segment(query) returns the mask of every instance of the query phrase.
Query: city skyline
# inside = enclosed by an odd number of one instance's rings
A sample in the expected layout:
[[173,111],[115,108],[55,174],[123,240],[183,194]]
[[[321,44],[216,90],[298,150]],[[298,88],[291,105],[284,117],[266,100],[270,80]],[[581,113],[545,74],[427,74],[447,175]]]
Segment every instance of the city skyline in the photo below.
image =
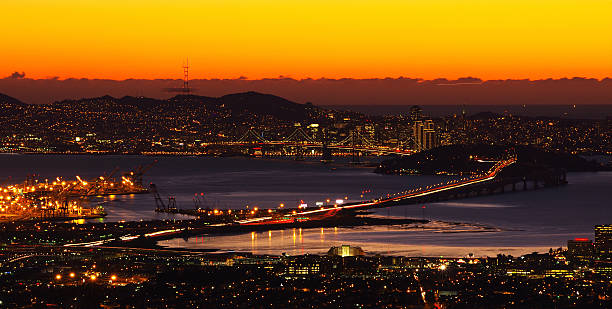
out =
[[612,218],[610,208],[612,170],[612,0],[34,0],[4,0],[0,2],[2,37],[0,62],[0,307],[30,308],[612,308]]

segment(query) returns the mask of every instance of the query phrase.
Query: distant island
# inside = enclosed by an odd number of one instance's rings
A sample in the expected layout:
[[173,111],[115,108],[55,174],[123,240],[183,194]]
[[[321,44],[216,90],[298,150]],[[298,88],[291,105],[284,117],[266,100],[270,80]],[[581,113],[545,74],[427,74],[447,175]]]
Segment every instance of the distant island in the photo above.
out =
[[502,173],[514,173],[523,174],[538,169],[563,169],[570,172],[583,171],[593,171],[612,170],[610,167],[592,160],[588,160],[580,156],[564,153],[548,151],[529,146],[508,146],[477,144],[459,144],[443,146],[417,153],[413,155],[385,160],[376,168],[375,172],[383,174],[421,174],[432,175],[437,174],[460,175],[476,173],[485,171],[492,165],[491,161],[498,160],[509,151],[515,151],[517,158],[517,164],[508,168]]

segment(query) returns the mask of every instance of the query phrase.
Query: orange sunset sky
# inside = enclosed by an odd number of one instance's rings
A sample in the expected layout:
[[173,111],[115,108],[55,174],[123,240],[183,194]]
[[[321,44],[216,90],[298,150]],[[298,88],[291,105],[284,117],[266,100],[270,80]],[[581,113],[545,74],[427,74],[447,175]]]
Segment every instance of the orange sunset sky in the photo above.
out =
[[0,78],[22,70],[30,78],[95,78],[116,79],[139,78],[182,78],[182,62],[189,56],[191,78],[234,78],[245,76],[251,79],[284,76],[296,78],[362,78],[403,76],[425,78],[475,76],[484,79],[586,77],[601,78],[612,76],[612,1],[596,0],[388,0],[365,1],[357,0],[106,0],[1,0],[0,7],[1,46],[0,51]]

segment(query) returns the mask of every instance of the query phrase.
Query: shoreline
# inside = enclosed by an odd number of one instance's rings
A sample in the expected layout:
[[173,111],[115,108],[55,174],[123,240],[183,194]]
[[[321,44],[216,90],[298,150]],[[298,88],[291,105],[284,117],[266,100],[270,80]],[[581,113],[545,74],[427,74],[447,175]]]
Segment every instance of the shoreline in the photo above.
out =
[[[48,152],[38,152],[34,151],[18,152],[6,152],[0,151],[0,155],[80,155],[103,156],[137,156],[158,157],[169,156],[184,157],[188,156],[207,157],[232,158],[236,157],[253,158],[269,158],[266,156],[239,155],[235,154],[225,155],[213,154],[202,152],[158,152],[160,153],[146,152],[137,153],[131,152],[62,152],[58,151]],[[607,153],[590,152],[586,153],[577,153],[578,156],[612,156],[612,153]],[[379,156],[370,156],[373,157],[393,157],[393,155],[381,155]],[[350,157],[350,155],[340,156],[343,157]],[[278,156],[269,156],[272,157],[280,157]],[[283,156],[289,158],[291,156]],[[297,159],[296,162],[300,162]]]
[[[337,220],[326,220],[270,225],[239,225],[217,226],[190,227],[190,222],[186,222],[188,227],[181,231],[176,233],[167,233],[145,238],[140,237],[133,240],[114,242],[118,241],[116,239],[111,242],[119,246],[130,244],[135,241],[141,241],[145,240],[148,243],[179,238],[185,238],[196,237],[202,235],[243,235],[252,232],[278,230],[295,229],[326,228],[336,227],[341,228],[352,228],[364,226],[383,226],[398,225],[420,223],[427,223],[431,221],[411,218],[399,219],[389,219],[365,217],[356,217],[349,220],[343,219],[343,221]],[[195,220],[191,220],[191,222],[198,222]]]

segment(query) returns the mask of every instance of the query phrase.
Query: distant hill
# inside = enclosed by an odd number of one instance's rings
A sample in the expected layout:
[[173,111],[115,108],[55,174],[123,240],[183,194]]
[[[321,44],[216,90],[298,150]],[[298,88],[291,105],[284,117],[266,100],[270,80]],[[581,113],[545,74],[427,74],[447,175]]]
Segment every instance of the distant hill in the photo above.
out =
[[312,106],[296,103],[277,96],[255,92],[246,92],[226,95],[218,98],[194,95],[180,95],[164,100],[141,97],[128,96],[121,98],[115,98],[108,96],[75,100],[66,100],[53,103],[53,107],[72,108],[79,105],[83,108],[110,112],[120,110],[127,112],[173,114],[181,110],[191,110],[195,112],[199,112],[213,116],[223,114],[229,117],[240,119],[265,116],[285,121],[302,121],[310,118],[318,109]]
[[353,113],[331,111],[308,104],[299,104],[277,96],[253,92],[246,92],[222,96],[218,98],[184,94],[165,99],[126,96],[119,98],[108,96],[59,101],[51,104],[25,104],[7,96],[0,96],[0,124],[0,136],[17,135],[35,139],[38,149],[50,149],[62,151],[83,151],[81,144],[88,143],[84,146],[107,151],[130,153],[138,153],[142,151],[179,151],[188,147],[202,147],[204,141],[227,141],[240,137],[253,128],[263,137],[273,139],[287,136],[294,131],[296,122],[305,125],[327,121],[328,113],[333,112],[340,118]]
[[2,116],[9,117],[14,117],[18,116],[22,114],[27,105],[24,103],[12,97],[0,93],[0,109]]
[[274,95],[257,93],[258,92],[244,92],[246,93],[228,94],[217,99],[218,103],[230,108],[235,113],[241,113],[246,112],[269,115],[280,119],[295,120],[305,119],[309,113],[309,106],[304,104],[299,104]]
[[0,93],[0,104],[15,105],[16,105],[22,106],[26,104],[14,98],[4,94]]
[[[296,79],[281,77],[258,79],[192,79],[188,84],[200,93],[215,96],[251,90],[267,93],[273,93],[297,102],[313,102],[321,106],[350,105],[419,105],[423,106],[436,105],[508,105],[515,106],[528,105],[563,105],[567,106],[588,104],[609,105],[612,101],[612,79],[569,78],[533,80],[482,80],[471,78],[462,78],[451,80],[441,78],[431,80],[407,77],[354,79],[350,78],[314,78]],[[61,99],[91,97],[108,94],[118,97],[137,94],[155,98],[167,98],[171,95],[165,89],[180,87],[184,81],[177,79],[163,79],[149,80],[137,79],[117,80],[74,78],[62,79],[0,78],[0,92],[6,93],[32,104],[42,104]]]

